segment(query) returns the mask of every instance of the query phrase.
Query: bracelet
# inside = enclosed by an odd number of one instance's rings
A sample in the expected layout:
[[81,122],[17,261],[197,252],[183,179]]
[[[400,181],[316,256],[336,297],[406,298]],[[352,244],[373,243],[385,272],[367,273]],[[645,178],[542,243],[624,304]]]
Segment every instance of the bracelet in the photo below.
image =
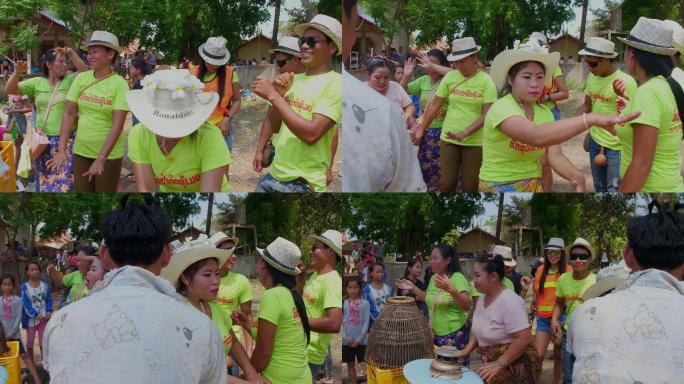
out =
[[584,124],[585,130],[588,130],[589,129],[586,118],[586,113],[582,113],[584,114],[582,115]]

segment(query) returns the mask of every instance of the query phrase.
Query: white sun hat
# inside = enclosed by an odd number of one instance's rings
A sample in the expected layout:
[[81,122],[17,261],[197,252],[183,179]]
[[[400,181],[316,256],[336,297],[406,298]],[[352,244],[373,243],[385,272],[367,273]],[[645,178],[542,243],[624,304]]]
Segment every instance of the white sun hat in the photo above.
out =
[[452,44],[452,49],[450,53],[447,58],[448,61],[457,61],[480,51],[482,46],[477,46],[475,40],[471,37],[465,37],[460,39],[455,39]]
[[619,40],[631,47],[658,55],[670,56],[676,53],[677,49],[673,48],[673,30],[662,20],[640,17],[635,25],[630,32],[627,38],[618,37]]
[[664,20],[664,22],[673,32],[673,47],[677,49],[680,52],[684,52],[684,28],[678,22],[671,20]]
[[160,276],[175,285],[178,281],[180,276],[189,266],[198,261],[211,258],[216,258],[218,267],[223,266],[233,252],[233,249],[217,249],[213,242],[208,239],[206,235],[202,235],[197,239],[186,242],[179,245],[172,256],[169,264],[162,269]]
[[548,41],[545,35],[540,32],[532,32],[529,37],[528,39],[531,40],[536,40],[541,45],[548,45]]
[[214,92],[202,92],[204,84],[185,69],[174,69],[170,70],[161,70],[145,77],[142,81],[143,90],[130,90],[126,95],[126,99],[132,112],[144,126],[160,136],[170,138],[178,138],[186,136],[197,130],[208,119],[218,102],[218,94]]
[[587,289],[583,295],[583,300],[586,301],[592,298],[598,297],[618,287],[621,283],[625,281],[631,272],[631,269],[626,266],[623,259],[620,263],[610,265],[600,270],[596,275],[596,283]]
[[301,272],[297,265],[301,259],[302,255],[298,246],[288,240],[278,236],[274,241],[270,243],[267,247],[263,249],[257,248],[257,252],[261,255],[264,261],[277,270],[289,275],[296,275]]
[[547,48],[541,46],[535,38],[524,43],[515,42],[513,49],[508,49],[498,54],[492,62],[490,73],[498,91],[501,91],[507,83],[507,79],[508,73],[511,67],[520,62],[533,61],[542,63],[545,70],[545,79],[544,84],[548,86],[552,81],[552,76],[559,64],[560,56],[560,52],[555,52],[549,53]]
[[591,56],[603,58],[614,58],[618,56],[618,53],[615,52],[615,45],[613,42],[603,38],[597,37],[590,37],[587,41],[586,45],[583,49],[578,52],[578,55],[585,56]]
[[329,229],[319,236],[317,235],[310,235],[309,238],[314,240],[319,241],[327,246],[332,249],[338,256],[342,256],[342,242],[343,237],[341,232],[334,230]]
[[593,249],[590,244],[586,239],[579,237],[578,237],[568,249],[568,254],[572,253],[570,251],[575,247],[582,247],[586,249],[589,253],[592,259],[593,259]]
[[294,28],[294,32],[301,37],[307,28],[313,28],[318,30],[330,38],[337,46],[337,55],[340,55],[342,50],[342,26],[339,20],[329,16],[321,14],[318,14],[311,19],[308,23],[298,25]]
[[269,50],[269,53],[274,53],[279,52],[297,57],[301,57],[300,46],[299,48],[298,38],[290,36],[284,36],[286,37],[281,37],[278,41],[276,48]]
[[208,239],[217,247],[226,241],[232,241],[235,245],[236,248],[239,242],[239,238],[237,237],[230,237],[223,232],[220,231],[215,233]]
[[228,50],[226,47],[226,39],[222,37],[209,37],[206,42],[201,45],[198,49],[199,54],[205,62],[213,65],[222,66],[228,63],[230,59],[230,55]]
[[557,250],[564,251],[565,247],[564,241],[562,238],[558,238],[552,237],[554,238],[550,238],[545,248],[545,250]]
[[503,256],[504,265],[510,267],[516,267],[517,263],[512,254],[512,249],[509,247],[500,245],[496,245],[492,248],[491,253],[496,255],[497,254]]
[[118,38],[113,34],[109,32],[105,31],[98,31],[93,32],[90,39],[86,44],[86,47],[95,46],[101,46],[109,48],[121,53],[123,50],[119,45]]

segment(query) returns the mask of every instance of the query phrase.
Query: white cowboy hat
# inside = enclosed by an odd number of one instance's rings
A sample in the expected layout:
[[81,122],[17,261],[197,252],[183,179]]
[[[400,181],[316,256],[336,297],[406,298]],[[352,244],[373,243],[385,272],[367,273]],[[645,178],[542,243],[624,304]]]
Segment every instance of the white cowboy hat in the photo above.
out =
[[274,241],[270,243],[267,247],[263,249],[257,248],[257,252],[261,255],[264,261],[277,270],[289,275],[296,275],[301,272],[297,265],[301,259],[301,252],[298,246],[288,240],[278,236]]
[[319,241],[327,246],[332,249],[338,256],[342,256],[342,240],[343,236],[341,232],[334,230],[327,230],[319,236],[315,235],[309,235],[309,238],[314,240]]
[[232,241],[235,245],[236,248],[239,242],[239,238],[237,237],[230,237],[224,233],[220,231],[215,233],[208,239],[217,247],[221,244],[226,241]]
[[301,57],[300,46],[299,48],[298,38],[290,36],[285,36],[278,40],[278,44],[277,44],[276,48],[269,50],[269,53],[274,53],[279,52],[297,57]]
[[671,28],[661,20],[640,17],[635,25],[630,32],[627,38],[618,37],[618,39],[627,45],[634,48],[655,54],[660,55],[670,56],[676,53],[677,49],[673,48],[673,33]]
[[156,134],[169,138],[177,138],[186,136],[195,131],[208,119],[218,102],[218,94],[214,92],[202,92],[204,84],[184,69],[175,69],[171,70],[161,70],[145,77],[142,81],[143,90],[130,90],[125,96],[132,112],[140,121],[143,125]]
[[118,38],[113,34],[109,32],[105,31],[94,31],[91,36],[90,40],[86,43],[86,47],[95,46],[101,46],[106,47],[112,49],[116,51],[120,54],[123,50],[119,45]]
[[544,66],[545,72],[545,79],[544,84],[548,86],[552,83],[552,77],[559,64],[560,56],[559,52],[549,53],[547,48],[541,46],[538,41],[533,39],[521,44],[517,42],[513,49],[508,49],[498,54],[492,62],[490,74],[499,92],[507,83],[508,73],[511,67],[520,62],[531,61],[540,62]]
[[453,41],[452,46],[452,50],[446,59],[449,61],[457,61],[480,51],[481,50],[481,46],[476,45],[475,40],[471,37],[464,37],[466,38],[457,39]]
[[548,45],[548,41],[545,35],[539,32],[532,32],[529,37],[528,40],[532,40],[533,39],[538,41],[540,45]]
[[583,238],[579,237],[573,242],[573,244],[572,245],[568,247],[568,251],[567,254],[570,254],[570,251],[575,247],[579,246],[585,248],[589,253],[592,259],[593,257],[593,250],[589,242]]
[[557,250],[564,251],[565,246],[564,244],[564,240],[561,238],[550,238],[545,248],[547,250]]
[[578,52],[578,55],[585,56],[591,56],[603,58],[614,58],[618,56],[618,53],[615,52],[615,45],[613,42],[603,38],[597,37],[589,37],[584,48]]
[[210,258],[216,258],[219,267],[225,264],[228,259],[233,252],[233,249],[218,249],[204,234],[197,239],[181,244],[175,251],[171,258],[170,263],[162,269],[160,276],[165,279],[176,285],[181,275],[189,266],[198,261]]
[[512,255],[512,250],[510,247],[498,245],[496,245],[492,248],[491,253],[496,255],[497,254],[502,256],[504,261],[504,265],[510,267],[514,267],[518,264]]
[[226,47],[226,40],[221,37],[209,37],[206,42],[199,46],[198,51],[200,56],[205,62],[213,65],[222,66],[228,63],[230,56],[228,49]]
[[619,263],[610,265],[600,270],[596,275],[596,283],[587,289],[583,295],[583,300],[586,301],[592,298],[598,297],[616,288],[621,283],[625,281],[631,272],[631,269],[624,264],[624,259]]
[[313,28],[318,30],[330,38],[336,45],[338,49],[336,54],[340,56],[342,49],[342,24],[336,19],[326,15],[318,14],[311,19],[308,23],[298,25],[294,28],[294,32],[301,37],[307,28]]
[[664,20],[664,22],[673,32],[673,47],[680,52],[684,52],[684,29],[678,22],[670,20]]

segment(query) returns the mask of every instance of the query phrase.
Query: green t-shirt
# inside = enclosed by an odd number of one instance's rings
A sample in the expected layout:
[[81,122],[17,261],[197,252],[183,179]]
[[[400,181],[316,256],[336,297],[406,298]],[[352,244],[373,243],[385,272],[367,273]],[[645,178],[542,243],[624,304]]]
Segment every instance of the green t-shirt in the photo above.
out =
[[[433,85],[430,76],[424,75],[407,84],[408,92],[411,95],[419,96],[421,105],[421,115],[423,115],[428,107],[428,103],[433,95]],[[445,101],[435,117],[429,126],[429,128],[441,128],[447,112],[448,103]],[[435,85],[439,86],[439,82]]]
[[[229,151],[219,129],[215,126],[205,123],[194,133],[181,139],[171,151],[167,157],[163,154],[157,142],[156,135],[140,123],[131,129],[128,139],[128,156],[133,163],[140,164],[149,164],[152,168],[156,183],[159,187],[161,192],[200,192],[200,178],[202,173],[230,164],[231,160]],[[230,191],[230,186],[224,174],[221,189],[222,193]]]
[[71,303],[86,296],[88,292],[88,288],[83,285],[85,285],[84,278],[81,272],[77,270],[68,274],[63,276],[63,285],[66,287],[70,287],[69,295],[68,298]]
[[[557,66],[552,77],[552,81],[563,75],[560,65],[558,66]],[[549,100],[548,101],[543,104],[547,107],[547,108],[552,109],[556,107],[555,101]],[[556,91],[558,89],[557,88],[553,82],[552,82],[551,87],[552,92]]]
[[[309,319],[321,318],[325,316],[325,310],[329,308],[342,308],[342,280],[338,272],[334,270],[319,276],[315,271],[312,275],[306,282],[303,293],[303,297]],[[331,333],[325,333],[311,332],[310,337],[310,342],[308,346],[308,362],[314,364],[323,364],[326,356],[332,335]]]
[[481,71],[469,78],[464,77],[457,69],[445,75],[440,84],[435,95],[445,100],[449,104],[442,128],[440,140],[447,142],[464,146],[483,146],[483,140],[482,129],[479,129],[461,141],[454,140],[447,137],[447,132],[458,133],[467,129],[482,113],[483,104],[496,102],[496,86],[487,72]]
[[623,146],[621,153],[620,172],[622,179],[632,160],[634,144],[633,139],[633,124],[644,124],[658,128],[658,137],[652,165],[647,179],[640,192],[684,192],[684,183],[680,173],[681,163],[682,124],[677,108],[676,102],[668,83],[661,75],[652,78],[637,88],[634,96],[625,109],[625,115],[641,110],[641,115],[633,121],[622,126],[616,126],[619,138]]
[[583,294],[587,289],[596,283],[596,275],[590,272],[583,280],[575,280],[573,277],[573,272],[566,272],[561,275],[558,281],[556,292],[556,296],[565,300],[565,312],[567,319],[564,325],[564,329],[567,330],[567,326],[571,319],[571,315],[583,302]]
[[[484,139],[483,152],[483,160],[479,178],[484,181],[495,182],[509,182],[532,178],[541,178],[541,167],[539,159],[545,152],[546,147],[538,147],[520,142],[511,138],[501,131],[500,124],[510,117],[517,116],[525,117],[525,113],[510,94],[495,102],[489,110],[485,119],[483,130]],[[546,106],[536,103],[533,105],[534,121],[537,126],[555,121],[553,115]]]
[[311,372],[308,365],[306,338],[305,332],[290,291],[282,286],[277,286],[267,290],[263,293],[257,318],[262,319],[274,324],[277,328],[270,360],[266,368],[261,372],[262,376],[269,380],[272,384],[311,383]]
[[[470,281],[470,292],[472,297],[477,297],[481,296],[481,293],[475,288],[474,281]],[[513,283],[509,278],[505,277],[502,280],[503,285],[507,288],[514,292],[515,292]]]
[[[309,145],[294,135],[283,122],[278,135],[274,160],[269,171],[270,175],[281,182],[289,182],[301,177],[307,180],[316,192],[326,192],[326,173],[331,161],[331,144],[334,134],[334,128],[329,129],[314,145]],[[303,74],[295,74],[292,86],[285,95],[285,99],[295,113],[307,120],[311,121],[314,114],[324,115],[337,123],[341,122],[342,108],[342,79],[339,73],[331,71],[323,74],[310,76]]]
[[74,80],[73,75],[67,75],[58,83],[48,117],[46,124],[45,115],[50,100],[53,96],[54,87],[50,87],[47,79],[43,77],[36,77],[19,82],[20,93],[30,97],[37,109],[36,118],[36,128],[44,131],[47,136],[60,136],[61,125],[66,103],[66,96],[69,89]]
[[[229,312],[227,312],[223,309],[222,305],[216,302],[209,302],[209,306],[211,311],[212,316],[212,320],[216,325],[220,333],[224,346],[224,352],[227,357],[229,355],[234,341],[235,341],[230,333],[230,331],[233,325]],[[193,305],[189,304],[191,306]]]
[[[621,79],[625,82],[627,95],[632,98],[637,88],[636,81],[630,76],[619,70],[615,70],[611,75],[604,77],[596,76],[590,73],[585,85],[584,92],[585,96],[590,98],[592,105],[592,112],[608,114],[617,114],[616,104],[617,96],[614,91],[612,84],[615,79]],[[591,137],[601,146],[614,150],[621,150],[621,145],[619,139],[600,127],[592,126],[590,129]]]
[[[93,69],[79,74],[74,80],[66,98],[69,101],[77,103],[79,115],[77,132],[73,149],[73,153],[86,158],[95,159],[99,154],[112,127],[113,115],[114,110],[125,111],[130,111],[124,95],[129,91],[128,83],[120,76],[115,74],[88,87],[92,83],[96,81]],[[124,136],[122,132],[107,159],[118,159],[124,156]]]
[[[221,304],[226,313],[231,314],[233,311],[240,310],[240,306],[245,303],[253,300],[251,286],[249,281],[244,275],[230,271],[227,275],[221,278],[220,283],[219,290],[215,301]],[[241,335],[241,331],[242,327],[235,325],[237,326],[233,326],[233,330],[238,339]]]
[[[436,287],[435,280],[436,274],[430,279],[426,293],[425,301],[431,313],[431,325],[435,335],[442,336],[452,333],[459,329],[466,323],[467,317],[467,312],[458,307],[453,297],[448,293]],[[471,294],[470,286],[464,275],[459,272],[451,274],[450,280],[457,292],[466,292]]]

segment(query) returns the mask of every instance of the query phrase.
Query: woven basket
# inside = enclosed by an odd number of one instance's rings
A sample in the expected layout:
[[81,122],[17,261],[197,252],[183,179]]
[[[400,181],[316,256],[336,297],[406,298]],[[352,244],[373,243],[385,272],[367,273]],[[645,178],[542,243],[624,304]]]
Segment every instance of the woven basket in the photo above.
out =
[[413,298],[402,296],[397,296],[389,299],[385,307],[373,325],[369,334],[365,358],[366,362],[384,369],[399,368],[414,360],[434,357],[434,353],[429,324],[416,304]]

